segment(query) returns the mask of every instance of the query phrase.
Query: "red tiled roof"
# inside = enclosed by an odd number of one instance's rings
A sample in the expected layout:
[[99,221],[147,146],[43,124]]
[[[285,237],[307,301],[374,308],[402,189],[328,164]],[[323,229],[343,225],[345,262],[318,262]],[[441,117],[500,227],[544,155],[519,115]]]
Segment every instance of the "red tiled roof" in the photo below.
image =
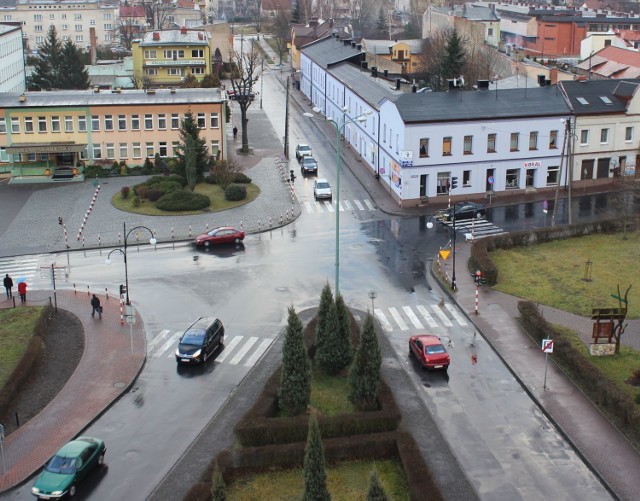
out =
[[609,46],[599,51],[590,58],[586,58],[577,67],[588,71],[590,66],[592,72],[608,78],[637,78],[640,73],[640,53],[630,50]]
[[177,7],[180,8],[193,9],[194,7],[194,2],[191,0],[177,0]]
[[146,17],[145,10],[143,6],[133,6],[121,5],[119,11],[121,17]]

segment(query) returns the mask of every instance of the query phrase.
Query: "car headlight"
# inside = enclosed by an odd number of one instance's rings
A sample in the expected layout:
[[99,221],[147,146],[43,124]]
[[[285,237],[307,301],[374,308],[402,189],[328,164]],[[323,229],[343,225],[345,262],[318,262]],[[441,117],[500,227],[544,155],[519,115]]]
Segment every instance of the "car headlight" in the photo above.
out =
[[201,349],[197,350],[197,351],[193,353],[192,357],[194,358],[198,358],[201,354]]
[[40,491],[36,486],[32,487],[31,492],[32,490],[32,494],[36,494],[36,495],[40,493]]
[[179,352],[179,348],[177,348],[175,354],[178,357],[182,356],[181,355],[180,350]]
[[62,490],[56,490],[58,491],[54,491],[50,494],[53,496],[60,496],[64,493],[63,492]]

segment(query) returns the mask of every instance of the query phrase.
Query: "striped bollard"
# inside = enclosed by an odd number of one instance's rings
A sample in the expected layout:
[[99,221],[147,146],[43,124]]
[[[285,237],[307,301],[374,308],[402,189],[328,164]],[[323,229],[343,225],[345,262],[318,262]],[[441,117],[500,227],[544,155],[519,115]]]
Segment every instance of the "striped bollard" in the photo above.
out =
[[99,234],[98,237],[98,246],[101,247],[101,238]]
[[121,326],[124,325],[124,297],[121,293],[120,298],[120,324]]
[[192,237],[192,229],[191,225],[189,225],[188,236],[191,237]]
[[118,244],[121,245],[121,235],[118,231]]
[[82,239],[82,246],[84,249],[85,245],[85,238],[83,234]]
[[471,238],[473,242],[475,238],[475,218],[473,218],[472,221],[472,230],[471,234],[472,236]]
[[171,238],[174,239],[175,239],[174,227],[171,227]]
[[109,298],[108,288],[106,286],[105,288],[105,292],[106,300],[110,299]]
[[262,221],[258,220],[258,231],[261,231],[261,222]]
[[283,214],[281,212],[280,224],[282,225],[284,222],[283,218]]
[[90,287],[91,286],[87,285],[87,295],[90,296]]
[[272,219],[270,216],[269,221],[269,228],[273,227],[272,226]]
[[477,315],[479,312],[479,287],[476,283],[475,298],[475,314]]

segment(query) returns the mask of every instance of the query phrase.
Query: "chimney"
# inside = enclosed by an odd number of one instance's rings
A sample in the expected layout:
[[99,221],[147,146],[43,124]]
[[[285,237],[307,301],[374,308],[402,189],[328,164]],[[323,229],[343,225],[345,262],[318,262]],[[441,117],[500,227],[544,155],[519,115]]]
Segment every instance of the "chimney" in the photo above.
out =
[[401,86],[401,80],[398,78],[396,78],[395,83],[395,90],[400,90]]
[[489,88],[489,80],[478,80],[477,82],[477,86],[478,90],[484,90]]
[[541,74],[539,74],[537,78],[538,82],[538,85],[542,87],[543,86],[545,85],[545,75]]
[[366,61],[361,61],[361,69],[363,70],[367,70],[368,68],[368,62]]
[[356,48],[358,51],[362,51],[362,45],[360,44],[356,44]]
[[180,30],[181,34],[181,35],[185,35],[187,34],[187,30],[186,26],[182,26]]
[[343,43],[345,47],[346,46],[350,45],[351,41],[350,43],[350,40],[346,39],[343,39]]
[[388,77],[388,69],[384,69],[384,76],[385,78]]
[[558,70],[557,68],[554,68],[550,69],[550,81],[553,85],[557,84],[558,80]]
[[418,92],[417,91],[417,87],[414,83],[411,88],[411,92],[414,93]]
[[198,38],[199,40],[203,40],[204,38],[204,36],[202,32],[198,32]]
[[448,89],[451,90],[455,88],[456,87],[455,83],[455,79],[447,79],[448,85]]
[[545,79],[545,86],[550,86],[551,84],[551,80],[549,79]]
[[96,36],[95,27],[90,27],[90,34],[89,32],[90,40],[90,64],[92,65],[96,65],[97,54],[96,45],[97,45],[96,40]]
[[159,41],[160,39],[160,33],[158,32],[154,32],[153,35],[153,40],[155,41]]
[[371,70],[371,75],[372,77],[376,77],[378,76],[378,72],[377,67],[372,67]]
[[355,41],[351,41],[351,47],[354,48],[356,47],[356,43]]

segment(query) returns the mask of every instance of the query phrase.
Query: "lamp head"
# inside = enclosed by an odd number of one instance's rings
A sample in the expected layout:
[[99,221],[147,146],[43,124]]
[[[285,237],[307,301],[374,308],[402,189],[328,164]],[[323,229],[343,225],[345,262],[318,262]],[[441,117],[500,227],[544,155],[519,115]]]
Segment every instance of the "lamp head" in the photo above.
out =
[[303,112],[303,116],[310,118],[314,118],[314,115],[313,114],[309,112],[305,112],[304,114]]
[[318,107],[313,107],[312,109],[314,113],[320,113],[321,111],[322,110]]
[[433,227],[434,226],[432,221],[430,219],[426,224],[427,229],[432,229]]
[[156,236],[152,236],[149,241],[150,244],[152,245],[156,245],[157,241],[158,240],[154,237]]
[[105,264],[107,265],[110,265],[112,262],[110,258],[108,258],[105,260]]

